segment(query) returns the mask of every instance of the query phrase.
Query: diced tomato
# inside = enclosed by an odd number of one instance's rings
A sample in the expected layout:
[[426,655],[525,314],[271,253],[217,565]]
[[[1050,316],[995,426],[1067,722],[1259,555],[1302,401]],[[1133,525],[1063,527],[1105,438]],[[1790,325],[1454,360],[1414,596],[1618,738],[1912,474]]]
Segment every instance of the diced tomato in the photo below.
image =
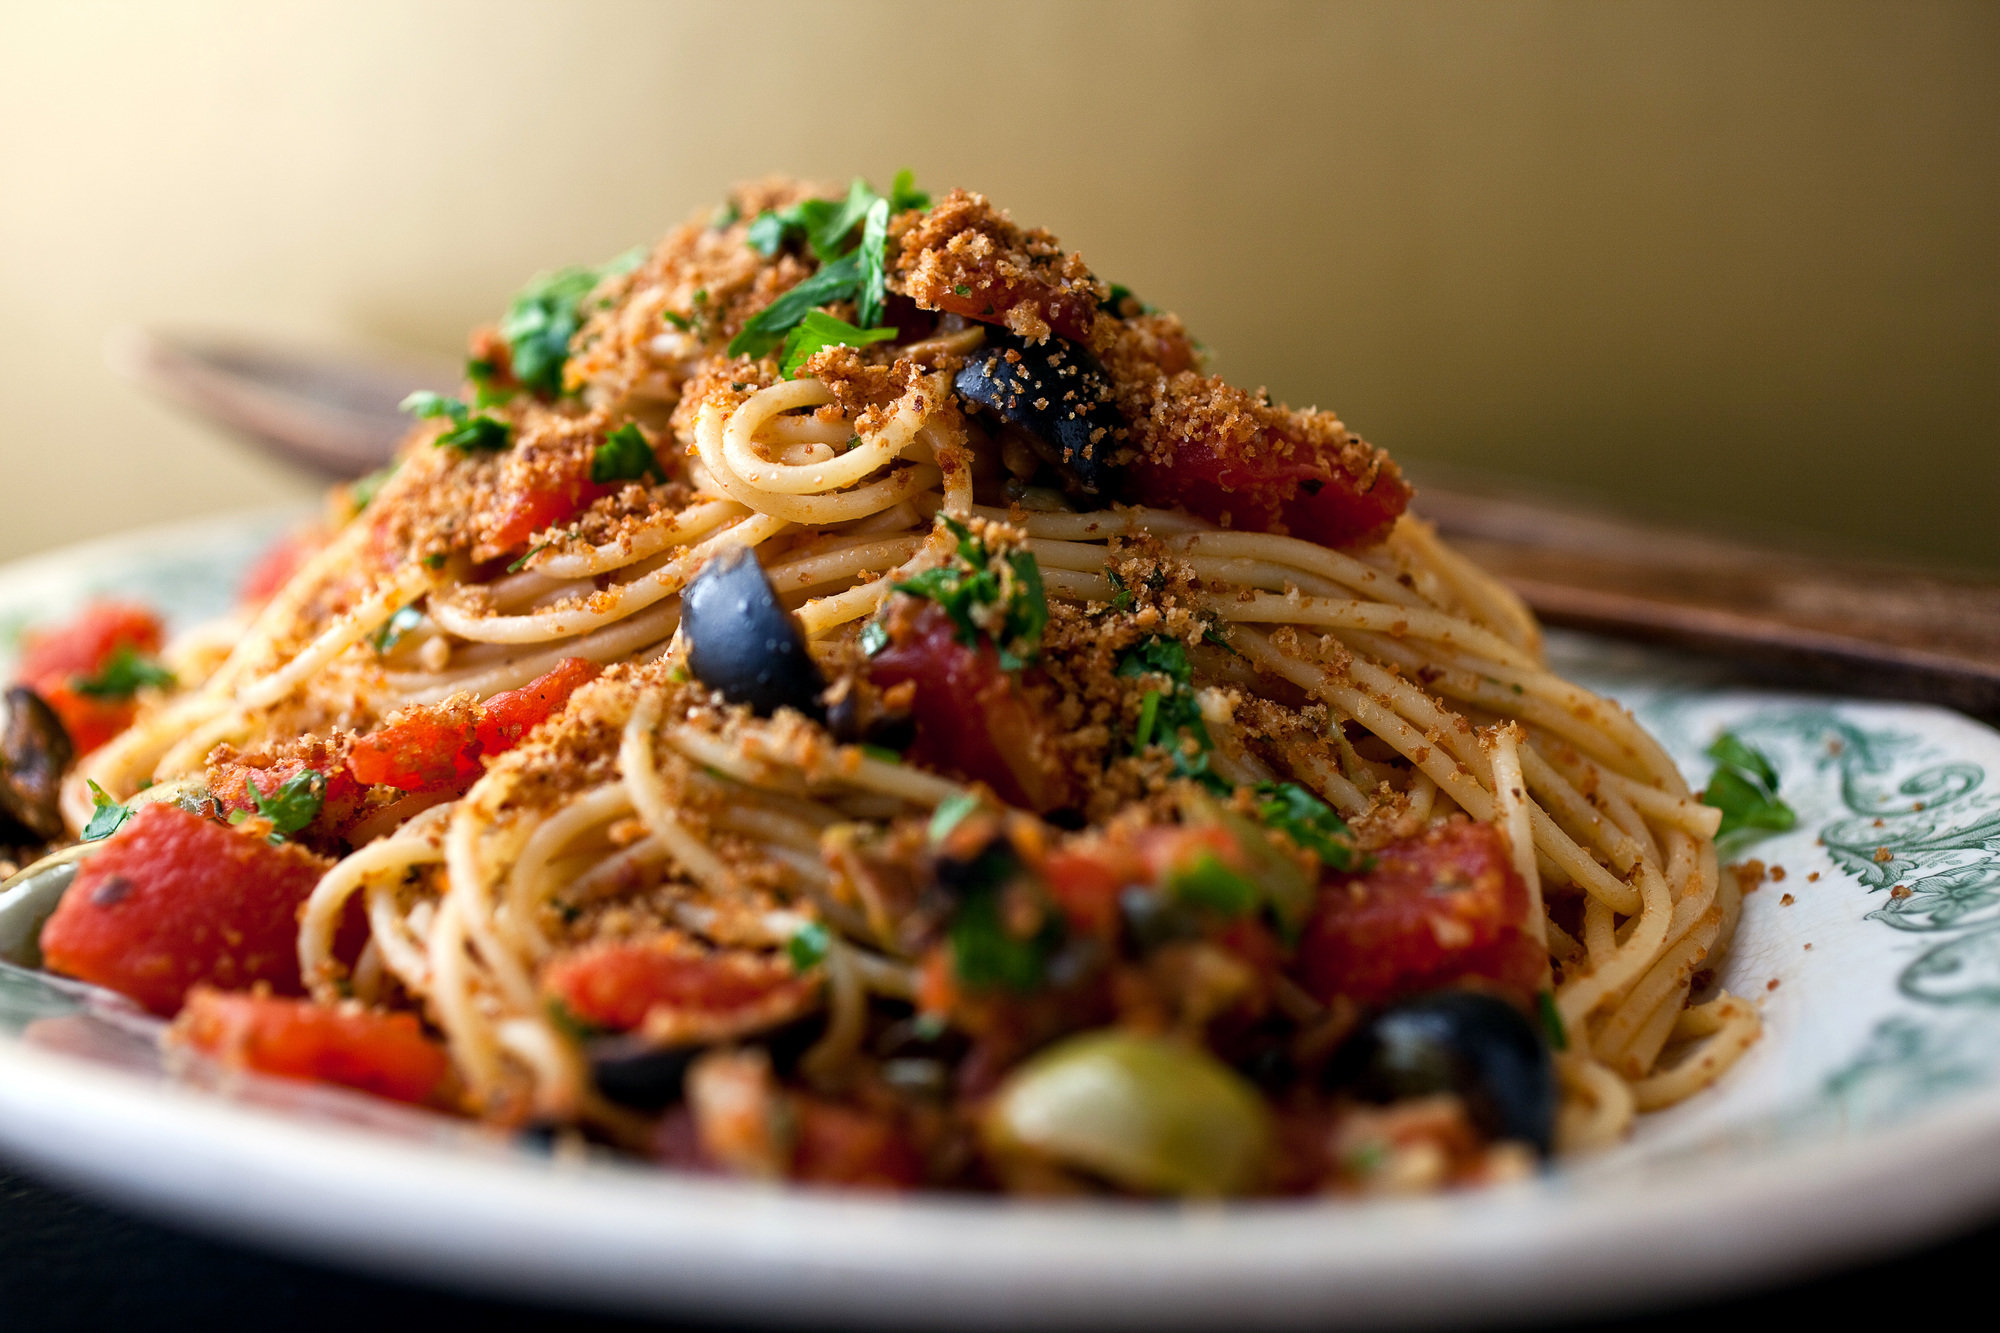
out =
[[329,864],[292,844],[277,845],[165,803],[146,805],[101,849],[87,858],[40,936],[45,961],[51,970],[123,993],[157,1014],[173,1015],[190,988],[200,983],[241,990],[261,981],[280,994],[298,994],[297,912]]
[[994,273],[966,274],[961,282],[936,297],[939,309],[985,323],[1006,325],[1008,313],[1018,306],[1029,305],[1053,330],[1073,341],[1087,344],[1096,314],[1096,302],[1086,294],[1054,286],[1024,275],[1010,276]]
[[891,1116],[802,1095],[792,1098],[797,1137],[791,1171],[793,1179],[817,1184],[880,1189],[909,1189],[923,1183],[924,1161]]
[[533,489],[516,492],[510,497],[497,527],[486,535],[486,544],[496,551],[506,551],[525,545],[534,534],[566,522],[603,496],[611,493],[616,488],[589,480],[586,463],[578,462],[572,470]]
[[908,681],[916,687],[911,707],[917,734],[910,753],[922,763],[986,783],[1006,802],[1041,812],[1063,807],[1071,797],[1067,781],[1048,759],[1053,725],[1026,702],[1018,682],[1002,670],[992,647],[982,642],[976,649],[957,642],[950,619],[936,605],[927,605],[906,621],[892,616],[890,645],[870,659],[870,680],[885,691]]
[[1299,957],[1305,985],[1324,1001],[1339,995],[1372,1004],[1478,977],[1527,1005],[1543,982],[1546,957],[1527,930],[1528,893],[1512,865],[1503,834],[1494,826],[1460,820],[1380,850],[1372,870],[1332,880],[1323,887],[1300,944]]
[[444,1047],[425,1035],[415,1015],[320,1006],[309,1001],[252,993],[228,993],[199,986],[190,993],[173,1030],[181,1041],[230,1065],[284,1078],[337,1084],[399,1102],[420,1105],[438,1103],[451,1070]]
[[1071,843],[1053,850],[1037,869],[1050,895],[1072,928],[1086,934],[1108,934],[1117,924],[1120,893],[1127,887],[1144,879],[1133,859],[1102,840],[1092,844]]
[[514,747],[535,726],[560,712],[576,689],[593,679],[602,670],[598,664],[582,658],[565,658],[549,672],[519,689],[490,696],[481,706],[476,733],[482,752],[488,755],[498,754]]
[[269,601],[323,545],[324,539],[318,532],[300,531],[283,536],[260,556],[245,576],[239,590],[239,599],[244,605],[254,607]]
[[373,733],[354,739],[347,766],[357,781],[370,785],[385,785],[409,792],[467,786],[481,774],[476,714],[471,708],[415,707]]
[[542,989],[578,1019],[607,1030],[630,1031],[647,1025],[649,1016],[696,1030],[724,1030],[775,1015],[783,1018],[817,988],[817,979],[800,977],[786,964],[756,955],[706,951],[676,936],[657,936],[650,939],[594,945],[553,960],[541,977]]
[[133,700],[85,695],[67,683],[42,685],[37,691],[60,719],[78,757],[92,752],[126,729],[136,716],[137,706]]
[[37,688],[76,676],[88,676],[100,671],[118,648],[127,647],[145,656],[157,653],[164,637],[160,619],[151,611],[135,604],[107,602],[90,605],[67,625],[47,630],[32,630],[25,634],[17,676],[21,681]]
[[1274,531],[1281,526],[1292,535],[1330,547],[1363,547],[1383,537],[1410,501],[1411,490],[1398,473],[1385,465],[1365,490],[1336,465],[1317,458],[1298,445],[1288,457],[1279,453],[1284,441],[1268,434],[1253,451],[1224,452],[1209,440],[1195,439],[1181,442],[1170,459],[1162,461],[1144,455],[1134,461],[1132,475],[1137,497],[1149,505],[1182,507],[1192,513],[1245,530]]
[[108,602],[91,605],[65,626],[26,633],[16,678],[36,691],[61,719],[78,756],[92,752],[130,725],[137,708],[129,698],[110,698],[86,694],[76,688],[77,681],[98,674],[121,647],[148,657],[158,652],[164,636],[161,621],[150,610],[134,604]]
[[338,829],[352,822],[366,794],[336,752],[325,745],[309,742],[302,748],[318,752],[277,757],[254,756],[265,762],[253,763],[241,761],[233,750],[226,749],[211,757],[208,772],[210,794],[223,812],[241,811],[251,815],[261,813],[251,785],[268,800],[286,784],[310,768],[323,778],[321,807],[309,827],[326,830]]

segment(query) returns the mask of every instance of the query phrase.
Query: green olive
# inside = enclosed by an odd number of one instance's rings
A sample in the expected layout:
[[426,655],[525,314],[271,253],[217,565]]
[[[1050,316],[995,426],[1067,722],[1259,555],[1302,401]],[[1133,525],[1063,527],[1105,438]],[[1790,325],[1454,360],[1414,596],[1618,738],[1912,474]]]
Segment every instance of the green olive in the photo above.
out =
[[1270,1115],[1260,1095],[1247,1081],[1203,1050],[1169,1039],[1102,1029],[1067,1039],[1027,1061],[1008,1078],[985,1115],[984,1132],[988,1148],[999,1158],[1030,1156],[1089,1173],[1135,1191],[1212,1197],[1246,1193],[1260,1181],[1273,1142]]
[[80,861],[94,849],[93,844],[78,844],[54,852],[0,883],[0,960],[26,967],[40,966],[39,934],[43,925],[52,914],[74,878]]

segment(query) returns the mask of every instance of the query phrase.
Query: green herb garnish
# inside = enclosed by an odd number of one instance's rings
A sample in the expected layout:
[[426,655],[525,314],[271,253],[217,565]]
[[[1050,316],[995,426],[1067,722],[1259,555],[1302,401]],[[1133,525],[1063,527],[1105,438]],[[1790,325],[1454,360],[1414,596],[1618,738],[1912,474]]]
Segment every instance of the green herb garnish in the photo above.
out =
[[512,426],[500,419],[484,414],[476,415],[460,400],[420,389],[402,400],[401,409],[423,419],[444,418],[454,423],[453,428],[439,435],[434,443],[438,447],[452,447],[464,453],[502,451],[511,443]]
[[268,796],[259,788],[254,778],[247,779],[247,784],[259,814],[270,821],[273,827],[268,840],[277,843],[307,827],[322,809],[326,788],[326,777],[319,771],[307,768],[285,780]]
[[1108,608],[1115,613],[1130,610],[1135,603],[1135,599],[1122,576],[1114,569],[1107,565],[1103,571],[1115,590],[1113,596],[1108,604]]
[[943,842],[960,823],[980,808],[981,802],[977,796],[968,792],[960,792],[949,796],[936,807],[928,826],[928,838],[934,844]]
[[1055,913],[1048,913],[1036,934],[1024,939],[1009,932],[1001,910],[1001,888],[994,886],[969,891],[952,918],[948,932],[954,971],[961,982],[974,989],[1002,988],[1019,993],[1035,990],[1043,981],[1047,960],[1061,939],[1061,927]]
[[[1232,790],[1232,785],[1211,770],[1209,752],[1212,746],[1192,683],[1192,670],[1184,647],[1179,641],[1153,636],[1122,652],[1116,673],[1125,679],[1159,675],[1167,680],[1168,688],[1148,690],[1141,700],[1139,718],[1134,734],[1133,753],[1137,754],[1156,744],[1170,748],[1176,774],[1223,793]],[[1185,739],[1193,740],[1195,749],[1190,754]]]
[[896,590],[936,602],[954,624],[958,641],[972,647],[985,635],[994,643],[1002,669],[1013,672],[1036,660],[1048,617],[1045,591],[1033,553],[1021,549],[999,558],[963,524],[942,512],[938,518],[956,540],[956,560],[893,585]]
[[1323,866],[1340,871],[1355,869],[1366,859],[1358,855],[1349,827],[1329,806],[1310,790],[1296,783],[1261,783],[1257,789],[1259,799],[1256,814],[1266,826],[1283,833],[1299,846],[1317,854]]
[[1742,830],[1788,831],[1796,824],[1796,813],[1778,797],[1779,776],[1766,755],[1726,731],[1707,750],[1708,755],[1719,762],[1700,801],[1723,812],[1717,835],[1718,839]]
[[79,693],[96,698],[129,699],[142,687],[171,687],[175,682],[175,675],[156,660],[141,654],[129,644],[118,644],[95,675],[73,679],[73,688]]
[[81,834],[81,841],[88,842],[100,840],[111,836],[135,813],[130,806],[116,802],[93,780],[85,779],[93,800],[93,813]]
[[499,366],[492,360],[484,358],[469,358],[466,363],[466,377],[474,388],[473,407],[484,408],[506,403],[514,397],[517,391],[514,387],[501,381]]
[[786,950],[795,972],[803,973],[823,963],[830,949],[831,938],[824,924],[814,921],[803,925],[788,938]]
[[859,635],[858,645],[864,656],[873,657],[886,649],[890,643],[890,637],[886,626],[881,621],[872,621],[863,626]]
[[1547,1040],[1552,1050],[1559,1052],[1567,1050],[1569,1045],[1565,1026],[1552,992],[1545,989],[1537,993],[1537,1014]]
[[1171,870],[1165,879],[1165,888],[1174,899],[1190,906],[1205,908],[1227,917],[1246,916],[1261,904],[1263,896],[1253,880],[1224,864],[1213,851],[1203,851],[1191,864]]
[[605,279],[631,272],[644,259],[645,250],[639,246],[598,267],[573,266],[538,276],[513,299],[497,330],[509,346],[513,376],[518,383],[545,398],[559,397],[563,390],[563,374],[571,341],[581,325],[580,307],[585,297]]
[[806,313],[785,337],[780,355],[782,377],[788,380],[793,378],[811,356],[824,347],[842,345],[858,347],[894,338],[898,331],[892,327],[859,328],[817,309]]
[[[844,300],[855,300],[861,327],[877,324],[885,306],[889,218],[905,209],[928,207],[929,197],[915,189],[910,171],[897,175],[890,197],[879,195],[861,178],[854,179],[844,200],[812,199],[757,216],[746,231],[747,243],[766,257],[801,239],[821,265],[819,271],[784,294],[745,324],[726,349],[731,356],[762,357],[777,347],[809,311]],[[848,240],[858,226],[861,234],[850,248]]]
[[608,434],[604,442],[593,451],[589,478],[595,483],[647,479],[664,483],[666,477],[657,460],[654,450],[636,424],[628,422]]
[[424,613],[413,603],[396,610],[370,637],[370,642],[377,654],[386,654],[396,646],[404,636],[422,623]]

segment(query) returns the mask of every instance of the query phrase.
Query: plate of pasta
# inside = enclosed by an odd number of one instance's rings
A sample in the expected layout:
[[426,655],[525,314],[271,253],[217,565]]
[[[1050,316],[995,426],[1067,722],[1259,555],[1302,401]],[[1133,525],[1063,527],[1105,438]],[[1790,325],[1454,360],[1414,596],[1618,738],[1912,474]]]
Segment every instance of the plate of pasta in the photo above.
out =
[[411,395],[412,431],[391,469],[335,490],[321,512],[213,521],[66,551],[0,571],[9,660],[0,813],[13,860],[0,892],[0,1145],[21,1160],[213,1228],[396,1271],[614,1306],[847,1319],[1348,1322],[1577,1310],[1764,1277],[1951,1226],[2000,1195],[2000,735],[1942,710],[1748,691],[1711,668],[1542,629],[1509,590],[1439,541],[1393,460],[1326,411],[1291,409],[1209,374],[1184,327],[974,193],[924,194],[903,174],[886,193],[766,181],[616,261],[541,274],[470,345],[461,393]]

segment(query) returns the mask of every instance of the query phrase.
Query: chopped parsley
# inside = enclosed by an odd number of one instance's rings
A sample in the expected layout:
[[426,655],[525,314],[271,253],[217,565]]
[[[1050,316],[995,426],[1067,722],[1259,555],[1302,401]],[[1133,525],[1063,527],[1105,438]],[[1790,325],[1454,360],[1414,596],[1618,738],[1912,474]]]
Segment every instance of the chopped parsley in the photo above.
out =
[[869,621],[860,631],[858,645],[865,656],[872,657],[886,649],[890,643],[890,637],[886,626],[879,621]]
[[[929,197],[915,189],[910,171],[898,173],[889,196],[882,196],[857,176],[844,199],[807,199],[784,209],[760,214],[747,228],[747,242],[766,258],[801,240],[821,265],[817,272],[785,293],[746,323],[726,349],[730,356],[763,357],[779,346],[810,311],[842,300],[854,300],[861,326],[871,326],[881,319],[885,303],[889,219],[898,212],[929,206]],[[849,239],[859,227],[860,235],[850,247]]]
[[466,363],[466,377],[474,388],[473,407],[484,408],[506,403],[515,396],[516,389],[503,381],[498,365],[492,360],[484,358],[469,358]]
[[895,590],[937,602],[955,626],[958,642],[975,647],[983,633],[993,642],[1002,669],[1013,672],[1036,660],[1049,615],[1038,563],[1030,551],[1016,550],[1001,557],[990,551],[984,540],[947,514],[938,517],[957,541],[956,560],[895,584]]
[[129,699],[142,687],[171,687],[175,682],[175,675],[154,659],[141,654],[129,644],[119,644],[95,674],[75,679],[71,684],[78,693],[97,698],[114,699]]
[[494,452],[506,449],[511,444],[512,426],[500,419],[483,413],[475,416],[462,400],[420,389],[406,397],[400,406],[420,419],[444,418],[453,423],[453,428],[439,435],[434,443],[438,447],[454,448],[463,453]]
[[608,434],[605,441],[593,451],[589,476],[594,483],[647,479],[664,483],[666,477],[657,460],[654,450],[636,424],[628,422]]
[[1103,571],[1115,590],[1108,606],[1114,613],[1129,610],[1135,605],[1135,598],[1121,575],[1108,564]]
[[786,950],[795,972],[803,973],[823,963],[828,955],[831,942],[829,933],[823,924],[813,921],[802,925],[787,941]]
[[664,311],[661,318],[676,329],[684,333],[692,330],[693,322],[689,317],[673,311]]
[[1228,866],[1213,851],[1203,850],[1192,863],[1171,870],[1165,879],[1165,888],[1174,899],[1189,906],[1204,908],[1226,917],[1238,917],[1250,914],[1261,905],[1264,896],[1255,881]]
[[785,336],[780,354],[782,378],[792,379],[812,355],[825,347],[843,345],[858,347],[894,338],[898,331],[892,327],[858,327],[816,309],[806,313],[800,322]]
[[370,637],[370,642],[378,655],[389,653],[405,635],[419,626],[423,619],[423,612],[413,603],[396,610]]
[[[1141,753],[1155,744],[1171,748],[1176,774],[1220,791],[1229,791],[1231,785],[1210,770],[1208,752],[1212,746],[1192,684],[1192,672],[1184,646],[1176,640],[1151,637],[1127,649],[1120,657],[1116,674],[1126,678],[1157,676],[1166,678],[1166,688],[1149,689],[1141,699],[1139,719],[1134,734],[1133,753]],[[1196,753],[1188,753],[1183,737],[1194,740]]]
[[[275,844],[307,827],[321,810],[325,799],[326,777],[318,771],[310,768],[302,770],[279,785],[268,797],[253,777],[246,780],[258,814],[272,823],[269,841]],[[237,811],[231,822],[239,822],[248,812]]]
[[943,842],[963,820],[979,809],[981,802],[977,796],[969,792],[960,792],[948,797],[937,806],[928,825],[928,837],[933,844]]
[[1001,988],[1019,993],[1035,990],[1044,980],[1047,960],[1060,942],[1062,933],[1057,914],[1047,912],[1037,933],[1024,939],[1010,931],[1002,909],[1002,885],[978,886],[966,894],[952,918],[948,932],[954,973],[965,986],[976,989]]
[[545,398],[556,398],[563,393],[563,370],[568,358],[570,342],[582,324],[580,308],[585,297],[604,279],[633,271],[644,258],[645,250],[639,246],[598,267],[572,266],[538,276],[514,298],[497,329],[510,348],[513,377],[525,388]]
[[1537,1014],[1550,1048],[1558,1052],[1566,1051],[1569,1045],[1565,1026],[1551,990],[1544,989],[1537,992]]
[[1707,749],[1707,754],[1719,762],[1700,801],[1723,812],[1717,835],[1718,839],[1743,830],[1788,831],[1796,824],[1796,813],[1778,797],[1779,774],[1764,754],[1731,733],[1725,732]]
[[93,813],[81,834],[81,841],[88,842],[101,840],[114,834],[134,813],[131,807],[114,801],[94,780],[85,779],[93,800]]
[[1315,853],[1326,868],[1342,871],[1361,868],[1367,858],[1358,854],[1349,828],[1339,816],[1315,794],[1297,783],[1261,783],[1257,789],[1259,800],[1256,813],[1265,825],[1284,834],[1300,847]]

